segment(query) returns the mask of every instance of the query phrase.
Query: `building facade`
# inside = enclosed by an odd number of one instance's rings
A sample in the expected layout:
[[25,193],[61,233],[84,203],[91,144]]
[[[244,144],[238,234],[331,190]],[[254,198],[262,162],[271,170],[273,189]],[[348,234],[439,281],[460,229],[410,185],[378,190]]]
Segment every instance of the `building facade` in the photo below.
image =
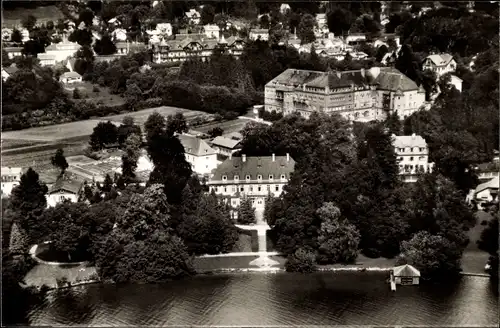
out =
[[268,29],[251,29],[249,32],[249,39],[254,40],[268,41],[269,37],[269,33]]
[[255,157],[248,157],[244,155],[226,160],[215,169],[207,184],[210,190],[223,197],[234,208],[238,207],[242,198],[246,197],[250,198],[254,207],[259,211],[263,211],[266,197],[270,194],[275,197],[280,196],[291,175],[294,170],[295,162],[288,154],[285,156],[273,156]]
[[1,197],[4,198],[9,197],[11,193],[13,188],[19,185],[20,180],[22,173],[22,168],[17,167],[11,168],[13,167],[1,167]]
[[64,201],[77,202],[80,194],[80,192],[83,187],[83,181],[71,180],[64,177],[60,177],[52,187],[49,191],[46,196],[47,202],[47,207],[54,207],[58,204],[64,202]]
[[450,54],[443,53],[439,54],[430,55],[424,60],[422,66],[423,70],[429,70],[434,72],[438,78],[443,75],[447,73],[453,72],[456,70],[457,64],[456,62]]
[[211,143],[212,148],[220,155],[230,158],[231,158],[233,154],[241,149],[241,140],[238,140],[221,136],[217,136],[219,137],[214,138]]
[[309,117],[312,112],[337,113],[350,120],[359,121],[384,120],[388,112],[396,112],[402,119],[419,110],[425,103],[425,91],[414,82],[396,69],[389,67],[374,67],[367,70],[363,69],[354,71],[333,71],[323,72],[304,70],[288,69],[266,84],[265,89],[265,110],[270,112],[274,110],[285,115],[297,112],[304,117]]
[[68,57],[72,57],[81,47],[78,43],[71,42],[64,39],[61,43],[55,43],[50,45],[45,48],[45,54],[50,55],[55,57],[55,61],[58,62],[66,60]]
[[414,134],[410,136],[397,136],[393,135],[393,140],[399,168],[399,174],[401,175],[404,182],[417,182],[418,173],[431,172],[433,168],[433,163],[429,163],[428,158],[428,149],[426,141],[423,137]]
[[208,145],[205,141],[194,136],[188,135],[178,135],[178,137],[185,150],[185,157],[188,163],[190,163],[192,168],[193,172],[201,176],[209,176],[212,171],[217,167],[217,154],[215,150]]
[[477,186],[474,192],[474,199],[477,205],[478,209],[482,209],[484,204],[490,203],[498,200],[499,178],[498,175],[492,179]]

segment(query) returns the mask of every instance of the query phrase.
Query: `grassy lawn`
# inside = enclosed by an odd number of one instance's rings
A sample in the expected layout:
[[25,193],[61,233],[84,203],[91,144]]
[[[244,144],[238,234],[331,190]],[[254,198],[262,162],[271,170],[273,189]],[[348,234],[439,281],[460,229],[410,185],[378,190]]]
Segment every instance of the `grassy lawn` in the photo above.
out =
[[102,120],[109,120],[113,122],[119,122],[121,123],[124,117],[127,116],[134,118],[135,123],[140,125],[142,129],[148,117],[155,112],[157,112],[166,118],[170,115],[173,115],[180,111],[185,117],[188,122],[195,117],[198,117],[204,115],[208,115],[207,113],[180,108],[167,106],[160,106],[162,107],[151,108],[138,111],[104,117],[103,116]]
[[240,132],[246,125],[246,124],[250,122],[249,120],[241,119],[234,119],[236,120],[232,120],[224,122],[215,122],[207,124],[194,127],[192,128],[195,130],[203,133],[207,133],[210,130],[216,127],[220,127],[224,131],[223,133],[225,134],[233,132]]
[[476,225],[467,232],[470,241],[467,247],[464,252],[462,259],[462,268],[463,272],[478,273],[484,273],[484,267],[488,260],[489,254],[479,249],[476,242],[480,239],[481,232],[488,226],[480,224],[484,221],[488,222],[494,218],[490,214],[483,211],[477,211],[476,214],[477,220]]
[[37,18],[37,22],[44,23],[48,21],[52,21],[56,23],[58,19],[63,19],[65,18],[62,12],[54,5],[49,5],[51,6],[46,6],[34,8],[18,8],[11,10],[2,10],[2,14],[3,18],[2,27],[6,27],[11,28],[15,26],[20,26],[22,20],[30,15],[32,15]]
[[250,268],[249,263],[259,257],[257,256],[237,256],[233,257],[221,257],[199,258],[195,258],[194,265],[196,271],[200,272],[211,271],[219,269],[230,268],[236,269],[243,268]]
[[64,267],[48,265],[39,264],[29,271],[25,278],[25,283],[30,286],[39,286],[46,285],[49,287],[56,287],[56,281],[65,278],[70,282],[75,282],[78,280],[82,281],[88,279],[92,275],[97,273],[95,267],[88,267],[76,265],[69,267]]
[[80,82],[82,83],[66,84],[65,83],[64,87],[73,97],[73,91],[76,87],[80,93],[81,99],[72,99],[76,102],[83,101],[88,101],[92,102],[96,105],[113,106],[122,105],[125,103],[125,99],[118,95],[112,94],[110,93],[108,88],[95,85],[89,82]]
[[257,252],[258,250],[258,238],[257,231],[255,230],[246,230],[240,229],[238,230],[239,234],[239,238],[232,252]]

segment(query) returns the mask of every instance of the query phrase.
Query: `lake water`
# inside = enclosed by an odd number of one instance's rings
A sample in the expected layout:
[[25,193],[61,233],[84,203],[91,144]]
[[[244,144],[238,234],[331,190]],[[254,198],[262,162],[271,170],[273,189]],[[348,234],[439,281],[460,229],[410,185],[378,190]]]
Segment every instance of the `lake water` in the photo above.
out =
[[307,275],[284,273],[256,273],[205,275],[159,285],[89,285],[52,293],[43,304],[33,310],[31,314],[32,325],[209,325],[361,325],[365,324],[382,325],[485,325],[498,326],[498,285],[494,286],[487,277],[464,277],[456,283],[442,285],[398,286],[397,292],[391,292],[386,280],[388,273],[370,272],[359,273],[345,272],[323,272]]

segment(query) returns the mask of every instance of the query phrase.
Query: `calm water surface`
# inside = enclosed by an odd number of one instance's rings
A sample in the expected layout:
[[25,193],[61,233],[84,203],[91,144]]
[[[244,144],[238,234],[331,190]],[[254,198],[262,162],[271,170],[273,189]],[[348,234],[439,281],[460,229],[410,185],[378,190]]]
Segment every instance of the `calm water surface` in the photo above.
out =
[[237,325],[284,325],[375,324],[384,325],[397,324],[420,325],[498,325],[498,285],[494,286],[486,277],[464,277],[458,282],[450,285],[418,286],[404,286],[392,293],[386,281],[387,273],[335,273],[327,272],[308,275],[280,273],[260,273],[201,276],[159,285],[131,285],[121,286],[88,285],[50,294],[45,303],[33,310],[31,317],[33,325]]

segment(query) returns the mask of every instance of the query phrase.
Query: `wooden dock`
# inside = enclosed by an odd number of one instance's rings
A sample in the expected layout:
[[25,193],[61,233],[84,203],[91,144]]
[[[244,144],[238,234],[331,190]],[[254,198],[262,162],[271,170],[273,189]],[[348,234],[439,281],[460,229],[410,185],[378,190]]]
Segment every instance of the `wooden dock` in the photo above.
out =
[[390,282],[391,291],[396,291],[396,284],[394,280],[392,278]]

